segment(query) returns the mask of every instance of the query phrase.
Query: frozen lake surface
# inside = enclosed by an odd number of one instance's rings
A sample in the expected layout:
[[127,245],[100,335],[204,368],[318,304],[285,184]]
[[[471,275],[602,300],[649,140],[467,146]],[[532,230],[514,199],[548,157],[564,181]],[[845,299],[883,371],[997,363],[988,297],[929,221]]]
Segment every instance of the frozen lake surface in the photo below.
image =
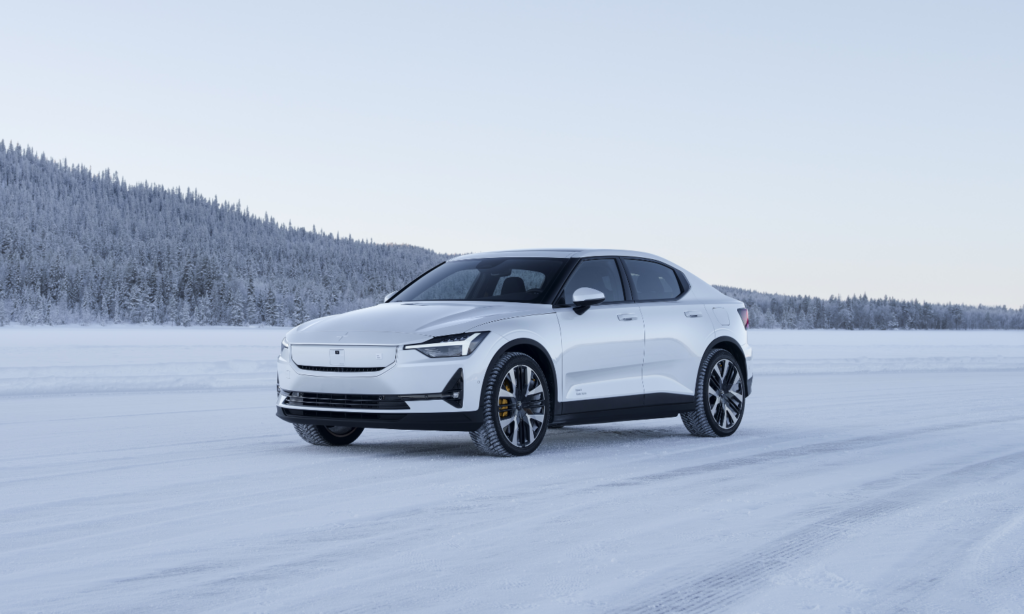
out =
[[935,332],[751,331],[756,377],[739,434],[718,441],[690,437],[678,418],[551,430],[539,451],[526,459],[480,457],[466,434],[369,430],[350,448],[313,448],[274,415],[274,361],[283,329],[4,327],[0,335],[0,611],[471,612],[526,610],[541,612],[1022,612],[1024,607],[1024,340],[1022,332]]

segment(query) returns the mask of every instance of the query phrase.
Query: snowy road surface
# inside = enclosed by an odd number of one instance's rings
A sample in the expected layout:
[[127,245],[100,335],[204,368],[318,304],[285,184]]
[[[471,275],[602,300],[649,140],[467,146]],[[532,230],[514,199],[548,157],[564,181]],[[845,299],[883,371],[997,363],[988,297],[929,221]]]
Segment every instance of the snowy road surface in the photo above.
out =
[[1024,335],[1018,332],[909,332],[751,331],[757,376],[740,433],[720,441],[690,437],[678,418],[551,430],[538,453],[522,459],[480,457],[464,433],[369,431],[348,449],[310,447],[274,415],[273,364],[282,330],[55,327],[0,330],[0,612],[186,611],[229,612],[476,612],[527,610],[542,612],[1022,612],[1024,606]]

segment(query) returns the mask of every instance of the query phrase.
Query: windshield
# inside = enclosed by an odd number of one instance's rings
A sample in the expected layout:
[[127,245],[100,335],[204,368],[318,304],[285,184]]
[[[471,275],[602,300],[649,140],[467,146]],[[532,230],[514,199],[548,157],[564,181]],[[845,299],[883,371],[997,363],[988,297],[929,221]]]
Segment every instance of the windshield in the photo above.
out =
[[413,283],[393,298],[391,302],[422,301],[472,301],[537,302],[546,295],[558,274],[568,260],[551,258],[516,258],[512,257],[449,261],[434,269]]

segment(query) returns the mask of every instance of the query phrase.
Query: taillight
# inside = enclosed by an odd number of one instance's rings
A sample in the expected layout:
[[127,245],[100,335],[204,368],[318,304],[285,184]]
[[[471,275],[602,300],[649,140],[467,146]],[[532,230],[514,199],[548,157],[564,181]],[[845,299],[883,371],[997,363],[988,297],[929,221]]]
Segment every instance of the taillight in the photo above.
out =
[[745,329],[749,329],[749,311],[745,308],[739,308],[738,311],[740,318],[743,323]]

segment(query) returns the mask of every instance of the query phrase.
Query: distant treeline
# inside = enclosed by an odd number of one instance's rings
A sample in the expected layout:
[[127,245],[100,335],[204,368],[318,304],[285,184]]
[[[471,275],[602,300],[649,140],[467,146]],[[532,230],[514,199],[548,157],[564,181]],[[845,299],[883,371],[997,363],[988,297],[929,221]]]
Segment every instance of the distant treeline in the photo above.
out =
[[870,329],[875,330],[910,329],[1024,329],[1024,309],[1009,309],[1005,306],[997,307],[958,305],[896,300],[892,298],[869,299],[866,295],[841,298],[833,296],[826,299],[765,293],[724,286],[714,286],[724,293],[744,302],[749,308],[751,328],[814,329]]
[[[208,199],[191,190],[170,189],[146,183],[131,185],[108,171],[97,173],[0,141],[0,323],[45,324],[84,323],[144,323],[188,325],[292,325],[313,318],[372,305],[448,256],[414,246],[380,244],[282,224],[271,218],[254,216],[240,206]],[[859,297],[821,299],[768,294],[719,286],[722,291],[748,304],[753,327],[767,328],[931,329],[1024,328],[1022,309],[923,303]]]
[[237,204],[221,203],[193,192],[146,184],[129,185],[110,171],[96,173],[0,141],[0,323],[49,324],[72,323],[150,323],[246,325],[289,325],[317,317],[372,305],[427,269],[445,260],[447,256],[414,246],[381,244],[283,225],[272,218],[254,216]]

